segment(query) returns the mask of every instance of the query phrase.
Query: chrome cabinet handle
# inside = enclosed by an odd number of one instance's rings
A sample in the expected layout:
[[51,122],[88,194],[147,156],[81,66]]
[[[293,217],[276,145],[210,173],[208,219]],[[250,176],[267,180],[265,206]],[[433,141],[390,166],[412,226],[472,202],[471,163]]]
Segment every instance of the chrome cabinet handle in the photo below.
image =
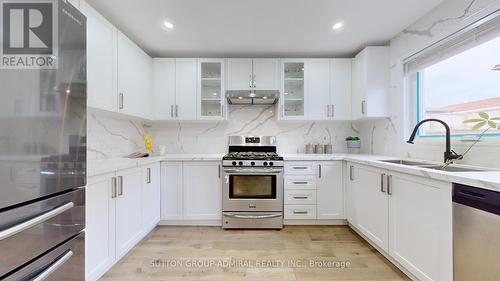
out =
[[220,180],[221,176],[221,164],[219,164],[218,167],[218,177]]
[[147,168],[147,184],[150,184],[151,182],[151,168]]
[[334,118],[335,116],[335,105],[332,104],[331,107],[331,117]]
[[322,178],[322,166],[320,163],[318,166],[318,172],[319,174],[318,173],[319,178]]
[[172,106],[171,104],[170,109],[170,113],[172,119],[174,116],[173,104]]
[[387,179],[387,194],[392,196],[393,194],[392,178],[392,175],[389,175]]
[[293,199],[307,199],[310,197],[306,196],[293,196]]
[[308,169],[308,167],[304,166],[296,166],[292,167],[292,169],[296,169],[301,170]]
[[74,207],[74,202],[68,202],[52,210],[16,225],[10,228],[0,231],[0,241],[1,241],[23,231],[48,220]]
[[118,196],[122,196],[123,194],[123,176],[118,176],[118,182],[117,180],[118,190]]
[[330,110],[330,105],[326,105],[327,109],[327,117],[330,117],[330,113],[331,115]]
[[256,76],[254,73],[253,78],[253,88],[256,88]]
[[361,104],[361,108],[362,114],[366,114],[366,102],[364,99]]
[[293,214],[308,214],[308,211],[293,211]]
[[175,117],[179,117],[178,111],[178,107],[179,108],[177,104],[175,106]]
[[119,109],[124,109],[124,95],[123,93],[119,93]]
[[252,74],[250,74],[249,77],[249,88],[252,88],[253,86]]
[[33,281],[41,281],[46,279],[55,271],[59,268],[65,263],[74,255],[74,251],[69,250],[55,262],[41,273],[35,278],[34,277]]
[[386,193],[385,186],[385,182],[386,174],[384,173],[381,174],[380,190],[382,193]]
[[354,174],[353,176],[354,172],[353,174],[354,166],[350,165],[350,169],[349,167],[350,171],[349,172],[350,176],[350,180],[353,181],[354,181]]
[[293,184],[297,184],[302,185],[308,184],[308,182],[306,181],[294,181]]
[[117,194],[117,181],[116,177],[112,177],[111,180],[112,181],[111,186],[111,198],[116,198]]

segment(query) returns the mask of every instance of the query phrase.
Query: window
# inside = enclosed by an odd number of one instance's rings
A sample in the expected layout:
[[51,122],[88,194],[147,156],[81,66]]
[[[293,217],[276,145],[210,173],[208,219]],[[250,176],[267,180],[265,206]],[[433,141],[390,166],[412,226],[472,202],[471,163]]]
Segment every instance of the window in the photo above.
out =
[[[500,117],[500,16],[496,16],[494,19],[480,25],[442,45],[409,62],[405,66],[408,85],[414,108],[411,112],[414,124],[424,119],[433,118],[442,120],[449,123],[453,136],[479,135],[487,128],[473,129],[474,123],[464,123],[465,120],[477,119],[479,112],[486,112],[491,116]],[[445,131],[443,126],[435,122],[428,122],[423,125],[419,132],[419,137],[442,137]],[[490,136],[500,136],[500,129],[490,129],[486,134]]]

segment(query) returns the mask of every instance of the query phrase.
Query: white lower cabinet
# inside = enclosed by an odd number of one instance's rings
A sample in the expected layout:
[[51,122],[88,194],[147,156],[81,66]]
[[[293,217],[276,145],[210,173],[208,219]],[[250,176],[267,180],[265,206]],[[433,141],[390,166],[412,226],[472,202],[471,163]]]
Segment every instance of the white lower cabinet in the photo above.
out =
[[143,233],[146,234],[157,225],[160,220],[160,190],[161,186],[160,175],[160,163],[156,163],[151,165],[143,167],[142,170],[142,211]]
[[141,238],[142,216],[142,200],[141,196],[142,180],[142,172],[138,169],[132,169],[117,173],[117,185],[116,208],[116,245],[117,257],[118,259],[125,255]]
[[342,162],[325,162],[318,165],[319,170],[317,184],[317,220],[326,220],[333,219],[338,220],[345,219],[344,212],[343,180],[343,175]]
[[412,275],[421,280],[449,281],[453,280],[452,227],[452,205],[451,184],[424,178],[356,164],[348,163],[349,175],[349,183],[345,186],[350,189],[347,193],[349,222],[371,242],[397,262]]
[[162,214],[161,219],[163,224],[205,224],[220,225],[222,214],[222,182],[221,177],[222,169],[220,161],[203,161],[199,162],[189,161],[183,162],[162,162],[162,176],[164,179],[161,184],[161,204]]
[[389,198],[389,254],[397,261],[420,280],[453,281],[452,228],[452,191],[451,184],[403,174],[390,172],[391,194]]
[[357,165],[354,174],[353,188],[355,200],[354,204],[356,209],[357,217],[356,227],[369,239],[380,248],[387,252],[388,250],[388,196],[383,190],[381,186],[382,175],[387,173],[383,170],[361,165]]
[[106,272],[115,262],[115,208],[116,200],[112,199],[113,180],[115,173],[89,178],[86,190],[86,213],[85,264],[86,280],[96,280]]
[[186,162],[183,166],[183,197],[184,219],[189,220],[216,220],[221,219],[222,211],[221,204],[222,206],[222,192],[221,172],[222,174],[221,164],[217,162]]
[[86,280],[97,280],[147,234],[158,221],[159,217],[159,173],[151,170],[151,182],[156,184],[156,189],[152,186],[146,186],[143,169],[148,168],[139,167],[111,173],[104,175],[89,178],[86,193],[86,258]]
[[344,220],[343,175],[343,165],[341,161],[288,161],[285,163],[284,190],[284,218],[286,224],[295,224],[299,222],[302,224],[314,224],[322,222]]

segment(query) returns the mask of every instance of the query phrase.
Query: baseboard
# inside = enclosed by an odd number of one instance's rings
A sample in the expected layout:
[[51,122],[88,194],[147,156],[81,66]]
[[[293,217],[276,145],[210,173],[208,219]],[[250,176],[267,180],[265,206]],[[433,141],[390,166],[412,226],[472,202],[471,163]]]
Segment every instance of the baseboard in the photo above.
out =
[[405,274],[410,279],[415,281],[419,281],[419,279],[412,274],[406,269],[398,262],[390,256],[390,255],[380,248],[374,243],[369,239],[360,231],[355,227],[352,224],[348,223],[348,226],[362,238],[373,247],[380,253],[395,266]]
[[163,226],[222,226],[222,220],[161,220],[158,225]]
[[347,221],[345,220],[284,220],[284,225],[347,225]]

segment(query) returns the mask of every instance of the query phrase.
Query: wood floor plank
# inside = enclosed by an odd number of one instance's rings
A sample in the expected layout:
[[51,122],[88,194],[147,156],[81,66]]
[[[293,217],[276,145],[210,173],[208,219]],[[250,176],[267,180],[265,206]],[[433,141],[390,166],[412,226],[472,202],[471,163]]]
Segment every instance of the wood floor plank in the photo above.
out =
[[283,281],[372,280],[385,281],[410,280],[371,246],[345,226],[287,226],[282,231],[266,230],[223,230],[219,227],[191,227],[159,226],[100,279],[104,281],[162,280],[175,281],[245,281],[276,280]]

